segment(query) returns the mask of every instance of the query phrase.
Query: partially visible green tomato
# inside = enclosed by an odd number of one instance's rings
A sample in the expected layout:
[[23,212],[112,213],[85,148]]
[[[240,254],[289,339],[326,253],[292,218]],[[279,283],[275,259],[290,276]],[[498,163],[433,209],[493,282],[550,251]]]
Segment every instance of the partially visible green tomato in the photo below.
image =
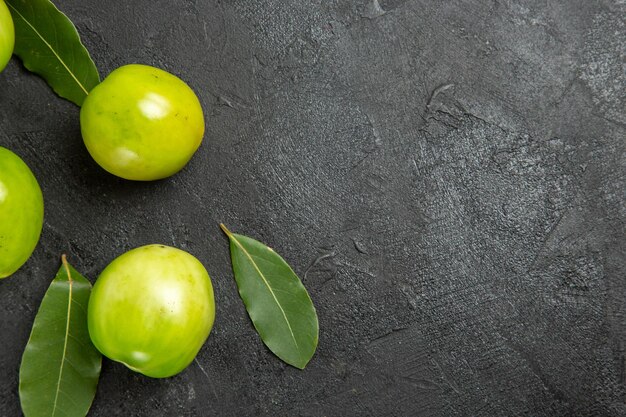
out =
[[4,1],[5,0],[0,0],[0,72],[4,69],[9,61],[13,52],[15,40],[15,35],[13,21],[9,10]]
[[32,172],[22,159],[6,148],[0,147],[0,278],[5,278],[13,274],[26,262],[33,252],[38,242],[42,230],[44,210],[42,193],[38,183]]
[[180,171],[188,162],[201,144],[205,127],[201,105],[196,95],[187,84],[175,76],[157,68],[135,64],[119,67],[90,92],[81,109],[80,117],[83,140],[90,154],[99,165],[110,173],[129,180],[149,181],[168,177]]
[[122,363],[133,370],[154,378],[170,377],[182,371],[192,362],[211,331],[215,315],[214,295],[210,278],[205,268],[195,257],[181,250],[161,245],[149,245],[134,249],[120,256],[107,266],[96,281],[91,294],[88,309],[88,326],[91,339],[100,352],[111,359]]

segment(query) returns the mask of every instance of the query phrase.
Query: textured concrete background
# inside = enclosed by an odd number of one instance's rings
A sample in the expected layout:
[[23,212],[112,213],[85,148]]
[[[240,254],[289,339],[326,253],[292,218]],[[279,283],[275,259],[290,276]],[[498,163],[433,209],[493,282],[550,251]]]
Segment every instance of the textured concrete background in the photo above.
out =
[[[217,293],[218,315],[214,331],[194,363],[183,374],[167,380],[151,380],[105,360],[92,416],[626,416],[626,203],[626,99],[626,3],[622,0],[449,0],[355,0],[137,1],[57,0],[57,4],[75,22],[103,76],[125,63],[154,64],[181,76],[200,94],[208,125],[205,142],[186,170],[171,179],[147,184],[122,181],[103,172],[89,157],[81,141],[77,107],[54,96],[42,80],[25,72],[16,60],[0,76],[0,144],[22,155],[40,180],[47,202],[43,238],[32,259],[18,274],[0,283],[0,415],[19,416],[17,385],[20,358],[40,301],[58,266],[61,252],[92,281],[111,259],[132,247],[155,242],[177,246],[196,255],[208,267]],[[321,329],[319,351],[303,373],[280,362],[259,341],[238,296],[230,267],[227,242],[217,222],[271,244],[300,273],[318,309]]]

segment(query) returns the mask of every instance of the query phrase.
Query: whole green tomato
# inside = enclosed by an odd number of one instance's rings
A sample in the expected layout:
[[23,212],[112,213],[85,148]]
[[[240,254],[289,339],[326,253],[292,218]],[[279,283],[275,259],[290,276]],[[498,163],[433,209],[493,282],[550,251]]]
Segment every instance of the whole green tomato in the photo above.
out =
[[0,72],[4,69],[9,61],[13,52],[15,37],[13,21],[9,10],[4,1],[5,0],[0,0]]
[[129,368],[150,377],[163,378],[172,376],[182,371],[192,362],[211,331],[215,315],[214,295],[210,278],[205,268],[195,257],[181,250],[161,245],[149,245],[134,249],[120,256],[107,266],[96,281],[91,294],[88,309],[88,326],[91,339],[100,352],[111,359],[123,363]]
[[19,269],[29,258],[37,245],[42,230],[44,210],[42,193],[38,183],[32,172],[19,156],[5,148],[0,147],[0,278],[6,278]]
[[100,84],[91,91],[83,104],[80,115],[81,129],[84,142],[90,154],[99,165],[110,173],[129,180],[149,181],[168,177],[180,171],[188,162],[201,144],[205,127],[201,105],[196,95],[186,83],[173,75],[154,67],[133,64],[120,67],[114,71]]

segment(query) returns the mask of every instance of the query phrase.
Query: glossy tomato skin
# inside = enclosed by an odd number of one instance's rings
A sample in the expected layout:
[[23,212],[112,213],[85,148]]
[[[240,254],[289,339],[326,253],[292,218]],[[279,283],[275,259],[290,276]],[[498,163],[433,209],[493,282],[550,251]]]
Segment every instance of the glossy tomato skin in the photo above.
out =
[[177,77],[162,70],[150,66],[133,64],[119,67],[90,92],[81,109],[80,118],[83,140],[90,154],[99,165],[110,173],[129,180],[147,181],[165,178],[177,173],[187,164],[202,142],[205,126],[201,105],[196,95],[188,85]]
[[13,21],[9,9],[3,0],[0,0],[0,72],[4,69],[9,61],[13,52],[15,37]]
[[7,149],[0,147],[0,278],[5,278],[13,274],[29,259],[39,240],[43,224],[44,209],[43,196],[39,185],[33,173],[20,157]]
[[181,250],[161,245],[149,245],[134,249],[120,256],[105,268],[94,285],[88,307],[88,324],[90,337],[101,353],[113,360],[121,362],[133,370],[154,378],[170,377],[180,372],[190,364],[207,338],[213,325],[215,314],[214,296],[211,281],[205,268],[195,257]]

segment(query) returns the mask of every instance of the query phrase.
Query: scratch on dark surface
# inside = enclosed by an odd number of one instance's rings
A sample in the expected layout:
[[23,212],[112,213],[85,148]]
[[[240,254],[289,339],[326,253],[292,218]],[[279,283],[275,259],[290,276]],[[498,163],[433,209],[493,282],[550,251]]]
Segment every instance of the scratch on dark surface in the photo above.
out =
[[614,125],[622,130],[626,130],[626,123],[618,121],[606,116],[606,115],[596,113],[592,113],[596,116],[604,120],[609,123]]
[[510,134],[513,133],[509,131],[503,127],[499,124],[492,121],[490,121],[482,117],[470,112],[465,111],[464,110],[463,115],[467,117],[470,117],[492,127],[496,128],[505,134]]
[[381,6],[379,0],[371,0],[366,7],[366,11],[363,15],[363,18],[364,17],[371,20],[371,19],[375,19],[386,14],[386,12]]
[[[226,19],[223,2],[219,0],[218,4],[220,20],[220,26],[225,29],[220,31],[221,46],[219,48],[219,52],[215,56],[218,63],[221,70],[224,66],[224,54],[227,49],[230,45],[230,30],[227,30],[230,26]],[[206,31],[206,26],[204,28]]]
[[355,395],[357,392],[355,388],[349,388],[344,390],[336,392],[333,392],[329,395],[323,397],[323,400],[328,400],[333,398],[340,397],[347,395]]
[[224,96],[220,95],[218,98],[218,101],[222,103],[226,106],[234,109],[235,108],[231,101],[231,100]]
[[456,385],[451,382],[448,378],[445,372],[439,363],[435,359],[431,359],[431,361],[437,368],[438,369],[442,379],[446,384],[448,386],[455,392],[460,395],[461,394],[460,390],[456,387]]
[[201,372],[205,377],[207,381],[206,382],[207,384],[210,388],[214,398],[217,402],[218,398],[217,393],[213,382],[204,368],[200,363],[197,357],[194,360]]
[[171,213],[167,213],[166,215],[167,219],[167,230],[169,234],[170,240],[174,246],[179,246],[177,236],[177,234],[175,230],[174,224]]
[[367,150],[363,156],[353,164],[351,166],[349,170],[349,172],[351,172],[358,168],[374,154],[375,154],[378,149],[378,147],[377,147],[370,150]]
[[207,87],[206,90],[216,99],[217,105],[232,108],[232,109],[243,108],[248,109],[250,107],[244,103],[241,97],[236,96],[236,94],[234,98],[221,93],[218,93]]
[[559,96],[555,101],[554,106],[556,108],[560,107],[561,104],[570,93],[578,79],[577,77],[572,77],[572,78],[566,85],[563,89],[562,93]]
[[405,381],[419,389],[429,391],[439,390],[440,391],[444,390],[441,384],[434,380],[414,376],[410,375],[401,375],[400,378]]
[[237,96],[231,97],[224,95],[220,95],[216,98],[218,99],[218,104],[235,109],[241,108],[246,109],[251,108],[246,104],[244,102],[241,98]]
[[362,254],[366,254],[368,253],[361,242],[359,242],[356,238],[352,238],[353,243],[355,248],[358,252]]
[[360,229],[363,226],[359,224],[352,226],[351,225],[338,231],[340,233],[344,233]]
[[426,107],[427,111],[431,111],[431,107],[438,96],[442,93],[455,86],[454,84],[450,83],[446,84],[441,85],[434,89],[427,103]]
[[373,278],[377,277],[376,276],[376,275],[368,270],[362,268],[355,264],[347,262],[338,262],[337,265],[347,267],[349,270],[359,272],[363,274],[367,275]]
[[553,224],[550,228],[543,240],[533,259],[528,268],[527,271],[528,272],[532,271],[535,267],[538,261],[542,255],[549,241],[556,232],[563,219],[567,214],[569,210],[565,210]]
[[419,169],[416,161],[413,157],[411,160],[415,171],[415,173],[419,174]]
[[369,344],[375,343],[387,338],[394,334],[401,333],[411,328],[407,326],[405,327],[400,327],[394,328],[390,331],[379,336],[375,337],[369,341]]
[[254,106],[255,112],[258,117],[261,113],[261,104],[260,106],[261,101],[259,95],[257,83],[258,83],[257,78],[258,67],[261,65],[261,62],[254,54],[251,60],[252,62],[251,69],[252,67],[252,84],[253,82],[252,90]]
[[307,269],[304,274],[303,279],[306,280],[308,273],[317,265],[323,260],[325,259],[332,258],[336,255],[334,251],[327,254],[322,255],[316,258]]
[[509,338],[505,337],[507,344],[519,354],[529,367],[532,372],[541,382],[545,388],[557,401],[562,401],[566,398],[562,391],[556,387],[541,368],[533,354],[529,352],[523,347],[515,343]]
[[375,125],[374,120],[370,114],[368,113],[367,115],[368,121],[375,139],[375,143],[377,147],[381,146],[383,144],[382,139],[378,130],[376,126]]
[[82,249],[77,245],[75,241],[71,240],[68,241],[71,254],[79,259],[80,263],[83,264],[85,263],[83,255],[84,255]]

